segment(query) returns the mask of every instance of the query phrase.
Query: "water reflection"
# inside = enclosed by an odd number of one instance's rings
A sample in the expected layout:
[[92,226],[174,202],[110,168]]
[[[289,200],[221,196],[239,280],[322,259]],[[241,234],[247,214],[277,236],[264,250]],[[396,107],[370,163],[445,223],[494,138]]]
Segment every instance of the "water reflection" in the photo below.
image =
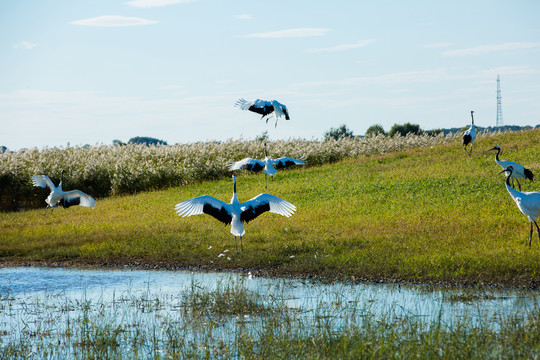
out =
[[505,314],[526,313],[538,305],[539,292],[531,290],[502,290],[478,291],[459,289],[434,289],[424,286],[405,286],[390,284],[364,284],[324,283],[313,281],[254,277],[247,273],[175,271],[151,270],[106,270],[63,268],[22,267],[0,269],[0,297],[10,296],[21,299],[33,298],[59,293],[68,298],[79,298],[83,295],[90,299],[98,297],[106,300],[127,292],[131,294],[150,292],[174,297],[195,282],[212,292],[218,284],[241,281],[243,286],[266,297],[279,295],[289,307],[307,311],[329,307],[338,303],[353,303],[375,314],[386,314],[390,312],[401,315],[425,317],[431,320],[439,316],[442,306],[447,321],[465,314],[470,315],[479,312],[490,314]]
[[268,321],[277,321],[277,327],[282,326],[278,315],[271,318],[256,314],[222,316],[210,313],[194,314],[195,310],[186,305],[186,296],[194,299],[200,294],[202,299],[210,292],[231,286],[255,293],[266,309],[285,309],[287,320],[305,328],[304,334],[308,334],[311,328],[326,326],[337,332],[350,326],[360,325],[365,318],[375,319],[379,317],[388,323],[413,318],[425,322],[441,322],[446,325],[493,322],[495,327],[500,320],[506,317],[517,317],[525,322],[529,312],[538,308],[539,291],[507,290],[474,291],[463,289],[442,290],[421,286],[404,286],[388,284],[368,285],[364,284],[326,283],[312,281],[253,277],[249,274],[217,272],[117,270],[22,267],[0,269],[0,344],[13,342],[22,346],[32,340],[38,340],[31,345],[33,351],[49,347],[71,354],[87,341],[87,337],[91,330],[100,334],[105,332],[116,340],[107,344],[119,344],[118,336],[125,336],[124,342],[139,344],[141,351],[168,351],[172,343],[195,344],[204,343],[204,352],[210,344],[218,349],[224,344],[236,344],[239,330],[254,339],[268,329]]

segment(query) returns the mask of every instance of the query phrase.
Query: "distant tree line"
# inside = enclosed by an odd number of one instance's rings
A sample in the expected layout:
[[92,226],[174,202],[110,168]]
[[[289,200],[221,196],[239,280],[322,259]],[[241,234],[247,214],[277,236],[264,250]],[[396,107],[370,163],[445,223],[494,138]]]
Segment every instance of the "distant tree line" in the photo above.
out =
[[[417,135],[423,134],[425,133],[429,135],[436,135],[445,131],[441,129],[437,129],[425,131],[421,129],[419,125],[410,123],[400,124],[395,123],[387,134],[382,125],[378,124],[371,125],[365,132],[365,136],[375,136],[379,134],[386,135],[392,137],[398,134],[401,136],[405,136],[410,133]],[[342,137],[353,137],[355,136],[351,130],[344,124],[337,128],[330,128],[324,135],[324,140],[326,141],[332,139],[336,140]]]
[[[148,146],[155,145],[153,146],[162,145],[167,145],[166,141],[150,137],[133,137],[126,143],[129,144],[143,144],[147,146]],[[116,139],[112,142],[114,146],[122,146],[127,144],[123,142],[120,140]]]

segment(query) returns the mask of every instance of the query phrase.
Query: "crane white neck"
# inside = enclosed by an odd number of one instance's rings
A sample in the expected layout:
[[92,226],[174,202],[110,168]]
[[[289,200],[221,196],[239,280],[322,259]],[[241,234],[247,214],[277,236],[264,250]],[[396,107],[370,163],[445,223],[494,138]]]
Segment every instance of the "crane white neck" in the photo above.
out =
[[522,194],[521,192],[513,188],[510,184],[510,179],[512,176],[513,171],[506,171],[509,172],[509,175],[507,176],[505,181],[507,190],[514,200]]

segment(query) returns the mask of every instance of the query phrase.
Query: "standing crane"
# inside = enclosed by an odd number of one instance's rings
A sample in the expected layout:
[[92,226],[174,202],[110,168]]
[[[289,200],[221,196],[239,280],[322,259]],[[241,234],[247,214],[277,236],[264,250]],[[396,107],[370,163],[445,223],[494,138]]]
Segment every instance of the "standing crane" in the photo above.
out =
[[230,204],[208,195],[199,196],[179,203],[175,206],[176,212],[183,217],[201,214],[207,214],[212,216],[226,225],[231,224],[231,232],[235,239],[235,248],[238,253],[236,237],[240,237],[241,249],[243,250],[242,238],[245,233],[244,222],[248,223],[263,213],[269,211],[286,217],[290,217],[296,209],[294,205],[285,200],[270,194],[262,193],[255,197],[245,202],[239,202],[236,190],[236,177],[233,173],[233,195]]
[[472,153],[473,144],[477,136],[477,135],[474,123],[474,119],[473,115],[474,111],[471,111],[471,126],[464,132],[463,137],[463,143],[465,151],[467,152],[467,145],[470,144],[470,150],[468,153],[470,157]]
[[540,241],[540,229],[536,221],[536,217],[540,215],[540,192],[522,192],[517,190],[510,186],[510,179],[514,170],[512,166],[509,166],[499,173],[505,172],[509,173],[505,180],[506,188],[512,198],[515,202],[521,212],[529,218],[530,225],[529,248],[531,245],[533,229],[533,222],[535,226],[536,226]]
[[272,181],[274,176],[279,169],[285,168],[294,165],[305,165],[305,161],[288,157],[283,157],[273,160],[268,156],[267,147],[267,143],[264,143],[265,159],[261,160],[250,158],[245,158],[239,161],[229,163],[229,171],[240,170],[246,170],[256,172],[263,170],[265,177],[265,190],[267,187],[267,175],[271,176]]
[[266,123],[268,123],[269,118],[274,115],[276,119],[275,127],[277,127],[278,118],[283,117],[287,120],[290,120],[289,114],[286,106],[280,103],[276,100],[271,100],[269,101],[265,100],[257,99],[250,101],[241,98],[236,101],[235,106],[239,107],[242,110],[248,110],[262,115],[261,120],[266,118]]
[[62,169],[61,174],[61,179],[57,187],[55,186],[51,179],[45,175],[36,175],[32,176],[33,185],[42,188],[48,187],[51,191],[51,192],[45,201],[48,204],[44,214],[45,216],[49,207],[52,212],[58,205],[62,205],[65,208],[76,205],[79,205],[91,208],[95,208],[96,201],[90,196],[79,190],[63,191],[62,186],[63,178],[66,171]]
[[514,188],[514,178],[518,184],[519,189],[521,192],[521,187],[518,179],[527,179],[533,182],[534,175],[532,171],[517,163],[511,161],[505,160],[499,160],[499,156],[501,152],[501,146],[497,145],[487,151],[492,151],[496,149],[497,153],[495,157],[495,162],[499,165],[505,170],[508,166],[512,166],[513,170],[512,175],[512,185]]

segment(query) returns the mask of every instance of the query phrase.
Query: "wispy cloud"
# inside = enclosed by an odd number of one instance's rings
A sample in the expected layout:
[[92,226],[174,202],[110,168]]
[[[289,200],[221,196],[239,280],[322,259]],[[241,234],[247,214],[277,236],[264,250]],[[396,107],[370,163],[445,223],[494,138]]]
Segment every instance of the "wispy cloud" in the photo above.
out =
[[252,15],[250,14],[239,14],[235,15],[235,18],[239,20],[248,20],[252,19]]
[[131,1],[124,2],[129,6],[143,8],[160,7],[177,4],[182,3],[186,3],[195,1],[197,0],[133,0]]
[[308,49],[307,51],[312,53],[325,52],[332,52],[343,51],[358,48],[364,47],[375,42],[374,40],[364,40],[351,44],[343,44],[332,47],[326,48],[322,48]]
[[181,90],[185,89],[185,86],[181,85],[167,85],[169,86],[164,86],[159,88],[159,90]]
[[322,36],[326,34],[331,29],[319,28],[296,28],[290,29],[270,32],[256,33],[246,35],[243,37],[252,38],[300,38],[307,37]]
[[108,15],[91,18],[73,21],[69,24],[82,26],[103,27],[121,27],[136,26],[149,25],[158,23],[158,21],[143,19],[143,18]]
[[352,86],[362,84],[395,84],[415,82],[432,82],[439,81],[443,79],[447,79],[450,77],[444,69],[437,69],[431,70],[393,73],[375,76],[358,77],[354,77],[337,80],[327,81],[315,81],[292,84],[295,86],[299,86],[330,85],[339,85],[341,86],[348,85]]
[[484,70],[478,73],[480,78],[481,77],[494,79],[498,74],[502,75],[523,76],[527,76],[537,74],[540,72],[537,69],[526,66],[502,66],[504,67],[491,68],[487,70]]
[[426,48],[441,48],[448,47],[452,45],[452,43],[430,43],[432,44],[427,44],[423,46]]
[[529,66],[506,66],[482,70],[467,74],[453,74],[449,73],[443,68],[438,69],[404,72],[391,73],[373,76],[357,77],[326,81],[312,81],[292,84],[294,86],[301,87],[337,85],[342,86],[356,86],[366,84],[391,84],[389,85],[416,83],[430,83],[454,80],[471,79],[476,80],[491,79],[491,81],[496,78],[497,74],[517,76],[527,76],[540,73],[538,70]]
[[483,45],[475,47],[448,51],[443,52],[443,56],[456,56],[477,55],[494,52],[508,51],[523,50],[529,49],[540,48],[540,42],[514,42],[510,43],[506,43],[495,45]]
[[22,41],[18,43],[13,45],[14,48],[18,48],[31,50],[32,49],[37,46],[37,44],[26,41]]

